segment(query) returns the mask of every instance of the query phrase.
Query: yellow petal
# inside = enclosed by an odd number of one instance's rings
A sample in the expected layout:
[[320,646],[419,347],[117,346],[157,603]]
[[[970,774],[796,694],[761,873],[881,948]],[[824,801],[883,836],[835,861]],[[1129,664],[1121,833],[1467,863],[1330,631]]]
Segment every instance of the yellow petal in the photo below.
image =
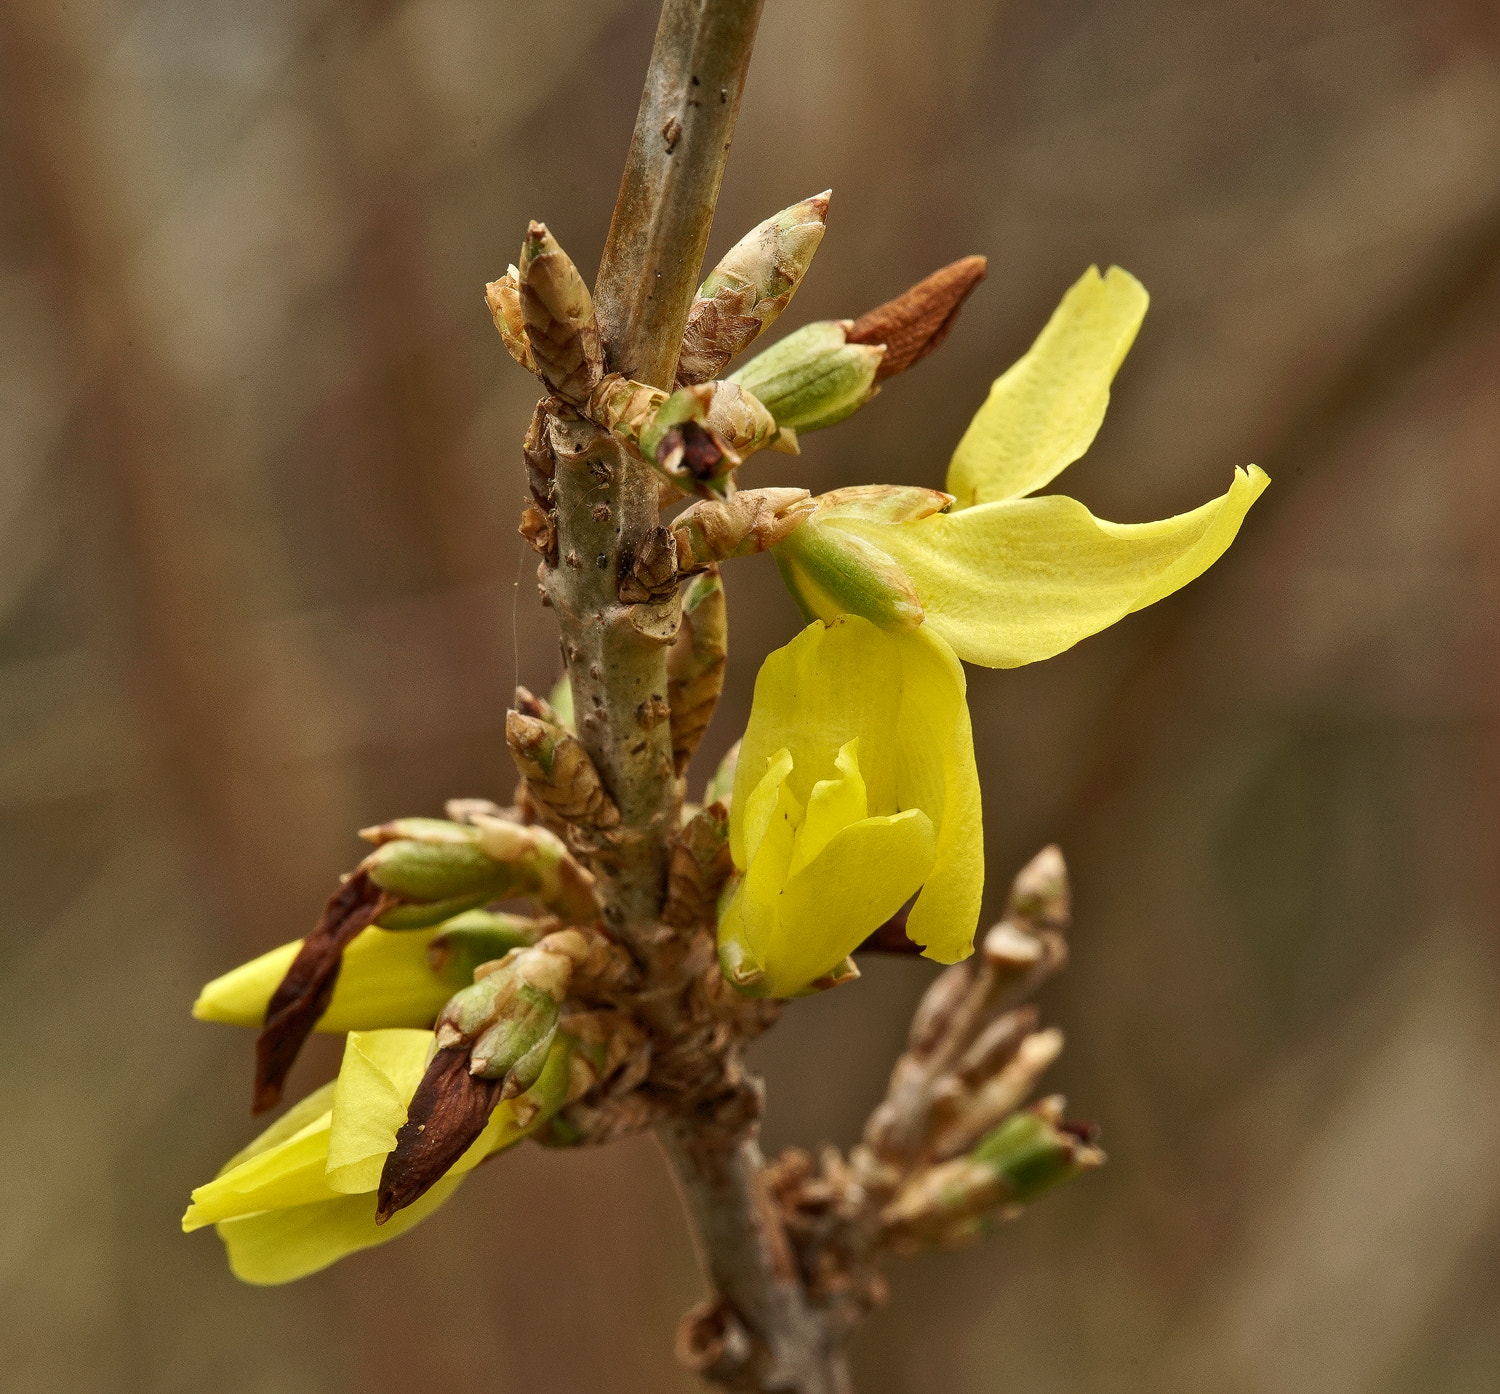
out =
[[858,764],[871,816],[885,816],[918,807],[931,819],[937,834],[936,860],[915,908],[907,931],[939,961],[951,961],[968,951],[978,915],[983,869],[979,796],[961,665],[928,624],[913,632],[887,633],[860,616],[844,615],[825,626],[817,621],[766,660],[757,679],[751,717],[742,744],[731,810],[731,831],[773,752],[785,746],[793,760],[786,784],[800,801],[809,799],[816,782],[838,777],[837,755],[850,741],[858,740]]
[[[803,820],[803,807],[788,787],[787,778],[792,767],[790,754],[783,750],[773,760],[770,768],[747,804],[747,820],[751,829],[746,840],[750,858],[739,893],[739,912],[744,943],[753,960],[762,962],[775,929],[777,899],[786,880],[794,846],[796,832]],[[774,794],[775,802],[763,819],[760,812],[769,794]]]
[[1023,496],[1045,485],[1086,451],[1101,425],[1108,404],[1110,383],[1133,341],[1149,302],[1146,291],[1129,273],[1113,266],[1103,278],[1092,266],[1069,290],[1030,350],[994,383],[985,403],[973,419],[951,459],[945,488],[958,499],[954,509]]
[[[963,660],[991,667],[1013,667],[1047,658],[1183,586],[1207,569],[1229,547],[1248,509],[1270,481],[1253,465],[1248,472],[1237,469],[1229,491],[1192,512],[1147,524],[1118,524],[1097,519],[1072,498],[1050,496],[996,503],[880,529],[879,544],[897,558],[914,579],[927,611],[925,627],[944,637]],[[869,524],[838,523],[863,531]]]
[[757,853],[774,817],[782,788],[793,766],[793,758],[789,750],[783,748],[765,758],[762,768],[752,771],[738,765],[736,772],[736,783],[743,777],[744,785],[740,798],[742,814],[732,819],[730,842],[732,860],[742,872]]
[[[327,1033],[406,1027],[429,1027],[453,991],[429,970],[426,949],[443,927],[439,925],[423,930],[392,932],[370,926],[347,946],[330,1005],[314,1029]],[[206,984],[192,1008],[197,1019],[256,1027],[263,1023],[266,1005],[300,948],[300,940],[278,947]]]
[[277,1210],[220,1223],[216,1230],[226,1246],[230,1267],[236,1277],[250,1284],[267,1285],[289,1282],[318,1271],[352,1252],[386,1243],[413,1227],[444,1203],[462,1181],[462,1175],[444,1177],[412,1205],[396,1213],[382,1227],[375,1224],[376,1195],[372,1192],[355,1195],[339,1195],[319,1203]]
[[331,1112],[324,1112],[299,1130],[225,1170],[211,1182],[194,1190],[181,1227],[186,1232],[232,1217],[283,1207],[304,1205],[336,1195],[324,1177]]
[[[329,1190],[322,1199],[221,1220],[216,1229],[226,1246],[232,1271],[244,1281],[257,1284],[285,1283],[317,1271],[352,1252],[382,1244],[409,1230],[444,1202],[476,1163],[520,1140],[553,1115],[567,1099],[571,1043],[562,1038],[553,1049],[537,1083],[518,1099],[498,1104],[485,1129],[452,1169],[414,1204],[396,1213],[384,1226],[376,1226],[374,1183],[378,1183],[379,1166],[373,1168],[372,1190],[352,1195]],[[425,1067],[425,1042],[417,1053],[407,1035],[431,1038],[429,1032],[366,1032],[361,1054],[369,1071],[405,1091],[408,1100]],[[346,1093],[346,1098],[373,1107],[388,1124],[393,1114],[380,1088],[370,1098],[367,1080]],[[327,1159],[327,1125],[325,1120],[320,1155]],[[516,1123],[518,1112],[527,1118],[524,1127]],[[403,1122],[406,1104],[399,1105]]]
[[326,1160],[327,1180],[332,1190],[347,1194],[376,1190],[386,1155],[394,1148],[398,1129],[405,1123],[407,1106],[426,1068],[433,1039],[431,1030],[382,1030],[349,1033],[335,1088]]
[[867,791],[858,767],[858,738],[841,747],[835,762],[840,778],[816,782],[813,786],[801,826],[797,831],[787,872],[787,877],[793,877],[818,856],[838,832],[850,825],[864,820],[868,815]]
[[899,787],[902,805],[932,810],[937,832],[934,865],[907,919],[906,936],[924,948],[924,955],[942,963],[954,963],[970,954],[982,900],[984,869],[981,796],[962,666],[949,645],[925,625],[913,638],[905,662],[906,690],[901,726]]
[[932,872],[937,842],[931,818],[918,808],[893,815],[869,818],[840,828],[806,867],[788,879],[779,899],[776,929],[765,954],[771,996],[793,996],[837,965],[875,929],[896,912]]

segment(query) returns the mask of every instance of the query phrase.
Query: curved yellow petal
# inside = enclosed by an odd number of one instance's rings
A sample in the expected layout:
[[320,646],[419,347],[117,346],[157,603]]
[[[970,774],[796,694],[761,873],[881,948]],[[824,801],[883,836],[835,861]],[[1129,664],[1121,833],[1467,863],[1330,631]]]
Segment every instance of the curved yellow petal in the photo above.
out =
[[405,1123],[407,1106],[426,1069],[433,1040],[431,1030],[384,1030],[349,1033],[335,1086],[326,1160],[326,1178],[332,1190],[349,1195],[376,1189],[386,1156],[395,1146],[397,1130]]
[[984,870],[981,796],[962,666],[950,646],[926,626],[914,638],[906,662],[907,687],[900,730],[899,793],[903,806],[917,806],[932,811],[937,830],[934,865],[908,917],[906,932],[911,941],[923,946],[925,956],[945,964],[955,962],[971,953],[983,894]]
[[[963,660],[990,667],[1010,668],[1050,657],[1186,584],[1207,569],[1229,547],[1248,509],[1270,481],[1255,467],[1237,471],[1227,493],[1188,513],[1146,524],[1118,524],[1098,519],[1076,500],[1056,495],[996,503],[880,529],[877,541],[911,574],[927,610],[925,627],[942,636]],[[837,523],[862,532],[873,525]]]
[[1104,277],[1092,266],[1068,291],[1029,351],[992,385],[988,398],[973,419],[951,459],[945,489],[956,497],[955,511],[983,503],[1020,497],[1042,487],[1087,450],[1101,425],[1108,404],[1110,383],[1135,337],[1148,305],[1147,293],[1137,280],[1119,267],[1111,267]]
[[786,880],[798,829],[803,819],[803,808],[786,783],[792,767],[790,754],[783,749],[772,761],[769,770],[748,801],[746,849],[749,860],[738,895],[738,906],[744,943],[754,961],[763,962],[775,927],[778,896]]
[[356,1251],[386,1243],[413,1227],[446,1201],[463,1179],[461,1175],[446,1175],[412,1205],[396,1213],[382,1226],[375,1225],[376,1195],[372,1192],[355,1195],[337,1195],[320,1203],[270,1211],[220,1223],[216,1230],[225,1245],[231,1270],[241,1280],[258,1286],[286,1283],[311,1274]]
[[[389,931],[370,926],[348,944],[330,1004],[314,1029],[322,1033],[429,1027],[455,988],[439,980],[428,967],[427,948],[445,926],[439,924],[425,930]],[[204,986],[192,1010],[195,1018],[245,1026],[260,1027],[268,1001],[296,955],[301,939],[269,951]]]
[[214,1180],[192,1191],[190,1205],[182,1220],[183,1231],[189,1232],[224,1219],[282,1207],[304,1205],[336,1195],[324,1178],[331,1111],[325,1111],[299,1130],[222,1171]]
[[946,644],[925,625],[916,631],[888,633],[858,615],[843,615],[826,625],[816,621],[765,661],[757,680],[750,721],[743,738],[731,810],[732,829],[773,753],[785,747],[793,758],[786,785],[805,804],[817,783],[840,777],[837,756],[850,742],[858,740],[858,768],[866,787],[868,813],[878,817],[920,807],[936,829],[936,859],[914,909],[907,932],[939,961],[952,961],[968,951],[977,920],[983,880],[982,838],[978,789],[962,668]]
[[787,871],[787,877],[793,877],[818,856],[838,832],[850,825],[866,819],[868,815],[867,791],[858,767],[858,738],[841,747],[835,759],[835,767],[841,777],[817,782],[812,789],[801,825],[797,830]]
[[913,894],[932,871],[937,841],[932,820],[921,809],[910,809],[891,816],[871,817],[839,829],[810,863],[788,879],[780,895],[775,930],[764,958],[771,996],[792,996],[835,967]]

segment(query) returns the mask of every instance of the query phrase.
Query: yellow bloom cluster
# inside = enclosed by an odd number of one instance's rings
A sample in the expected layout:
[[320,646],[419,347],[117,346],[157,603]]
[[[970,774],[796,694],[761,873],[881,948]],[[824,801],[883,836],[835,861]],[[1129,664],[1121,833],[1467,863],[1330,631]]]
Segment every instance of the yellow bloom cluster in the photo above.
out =
[[960,660],[1003,669],[1045,659],[1182,587],[1222,556],[1268,478],[1257,468],[1236,471],[1228,492],[1193,511],[1158,522],[1127,525],[1100,520],[1070,497],[1030,496],[1083,454],[1101,426],[1113,380],[1148,307],[1145,289],[1125,271],[1090,269],[1070,290],[1028,353],[996,381],[951,458],[944,496],[927,489],[850,488],[821,499],[807,520],[773,549],[787,585],[813,624],[762,667],[736,774],[730,843],[739,878],[721,913],[720,946],[726,973],[745,990],[789,997],[808,990],[916,892],[906,932],[931,957],[947,963],[971,951],[984,875],[980,805]]
[[430,1057],[434,1036],[427,1030],[393,1029],[350,1032],[337,1079],[302,1100],[226,1164],[214,1180],[194,1190],[181,1226],[189,1232],[213,1223],[226,1247],[232,1271],[245,1282],[278,1285],[313,1273],[350,1253],[395,1239],[442,1204],[477,1163],[521,1140],[561,1108],[568,1090],[570,1045],[565,1041],[555,1045],[540,1078],[527,1092],[496,1107],[484,1131],[457,1163],[421,1198],[377,1227],[376,1193],[383,1167]]

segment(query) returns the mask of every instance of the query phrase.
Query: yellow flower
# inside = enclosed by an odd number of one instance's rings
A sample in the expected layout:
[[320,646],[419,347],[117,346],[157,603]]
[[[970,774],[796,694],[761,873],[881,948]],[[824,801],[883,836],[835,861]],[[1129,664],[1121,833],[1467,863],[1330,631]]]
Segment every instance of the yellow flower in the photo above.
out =
[[887,629],[922,625],[942,637],[962,659],[989,667],[1011,667],[1045,659],[1178,589],[1207,569],[1229,547],[1248,509],[1269,481],[1260,469],[1236,470],[1228,492],[1188,513],[1146,524],[1119,524],[1096,519],[1082,504],[1062,496],[1029,497],[1085,452],[1103,420],[1113,376],[1133,341],[1147,307],[1147,293],[1133,277],[1115,266],[1103,278],[1093,267],[1071,288],[1028,353],[996,381],[951,458],[946,486],[954,501],[951,511],[913,510],[926,516],[891,516],[888,490],[867,491],[879,503],[862,509],[859,490],[839,491],[839,505],[816,513],[774,550],[786,581],[809,617],[859,612]]
[[237,1278],[256,1284],[280,1284],[311,1274],[350,1253],[385,1242],[406,1231],[443,1203],[475,1164],[521,1140],[560,1108],[568,1090],[570,1042],[556,1044],[539,1081],[527,1092],[496,1107],[484,1131],[448,1173],[422,1197],[378,1227],[375,1222],[376,1192],[384,1163],[406,1118],[407,1106],[425,1071],[433,1038],[431,1031],[397,1029],[350,1033],[337,1079],[301,1101],[226,1164],[213,1181],[196,1189],[182,1223],[184,1232],[215,1224]]
[[731,806],[730,849],[740,877],[720,917],[721,958],[730,977],[754,993],[794,996],[834,970],[851,951],[920,889],[906,932],[939,962],[953,962],[970,952],[983,884],[980,798],[961,666],[945,641],[927,629],[893,634],[850,614],[828,624],[814,623],[764,662],[757,679],[751,716],[741,745]]
[[[345,949],[332,997],[315,1029],[326,1034],[402,1027],[429,1028],[454,992],[470,983],[476,964],[503,956],[509,949],[536,941],[532,922],[516,916],[474,909],[435,926],[417,930],[387,931],[371,925],[354,938]],[[211,981],[203,988],[192,1009],[194,1018],[257,1028],[263,1024],[268,1001],[295,958],[302,941],[298,940],[275,948]]]

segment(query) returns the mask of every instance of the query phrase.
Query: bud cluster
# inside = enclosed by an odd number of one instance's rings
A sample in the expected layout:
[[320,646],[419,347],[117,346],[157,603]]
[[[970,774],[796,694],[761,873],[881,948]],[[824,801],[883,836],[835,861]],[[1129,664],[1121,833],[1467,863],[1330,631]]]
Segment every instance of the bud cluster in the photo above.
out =
[[575,966],[588,958],[589,946],[585,936],[575,929],[550,933],[532,946],[513,949],[502,958],[478,966],[472,984],[457,992],[440,1014],[434,1029],[437,1049],[469,1048],[470,1074],[503,1082],[501,1098],[513,1097],[531,1086],[540,1075],[558,1028],[561,1010]]

